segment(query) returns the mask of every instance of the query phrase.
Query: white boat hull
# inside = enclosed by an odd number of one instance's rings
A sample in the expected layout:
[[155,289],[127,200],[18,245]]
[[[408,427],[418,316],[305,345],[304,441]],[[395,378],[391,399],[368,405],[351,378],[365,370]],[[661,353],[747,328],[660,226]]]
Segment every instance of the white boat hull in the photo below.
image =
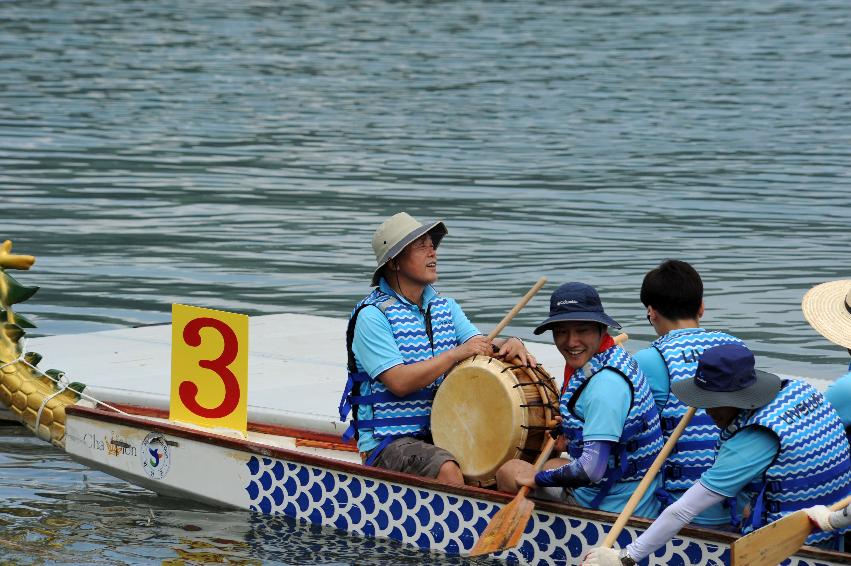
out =
[[[357,454],[318,449],[308,453],[233,435],[224,435],[147,418],[131,417],[85,408],[68,408],[66,450],[75,460],[161,494],[180,497],[219,506],[247,509],[260,513],[285,516],[370,537],[389,538],[427,550],[438,550],[454,556],[468,554],[489,520],[510,498],[504,494],[472,487],[448,487],[426,479],[384,471],[354,463]],[[496,558],[535,564],[576,564],[587,550],[600,543],[615,517],[609,514],[551,502],[540,502],[517,548],[497,554]],[[726,564],[733,535],[689,527],[652,557],[649,564]],[[794,566],[851,564],[849,555],[806,549],[785,563]],[[620,547],[634,539],[649,523],[635,518],[617,539]],[[152,468],[148,448],[162,449],[164,442],[168,452]]]

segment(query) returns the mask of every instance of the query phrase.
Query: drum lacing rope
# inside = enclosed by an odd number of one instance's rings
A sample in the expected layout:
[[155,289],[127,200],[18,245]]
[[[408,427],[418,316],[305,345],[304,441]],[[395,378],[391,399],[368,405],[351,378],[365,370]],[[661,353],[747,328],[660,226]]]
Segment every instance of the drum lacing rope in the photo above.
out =
[[[20,362],[27,366],[36,372],[41,376],[46,377],[59,386],[61,390],[49,396],[43,401],[38,413],[36,421],[36,429],[37,429],[40,417],[43,409],[49,400],[65,391],[70,384],[65,377],[65,372],[60,372],[59,378],[55,378],[44,372],[34,365],[29,363],[25,358],[26,354],[29,353],[26,348],[27,339],[22,337],[22,354],[16,359],[0,365],[0,370],[6,367]],[[81,397],[121,414],[126,416],[130,416],[129,414],[81,391],[80,392],[74,391]]]
[[550,430],[551,427],[544,426],[538,425],[521,425],[520,424],[521,428],[531,431],[546,431]]
[[529,370],[536,375],[538,379],[514,384],[512,388],[531,386],[540,386],[548,390],[552,395],[552,399],[557,401],[553,403],[543,403],[543,401],[539,404],[521,405],[521,407],[546,407],[553,411],[558,411],[558,400],[560,396],[552,378],[546,371],[542,369],[541,364],[532,367],[521,365],[507,366],[501,370],[501,373],[518,369],[525,369]]

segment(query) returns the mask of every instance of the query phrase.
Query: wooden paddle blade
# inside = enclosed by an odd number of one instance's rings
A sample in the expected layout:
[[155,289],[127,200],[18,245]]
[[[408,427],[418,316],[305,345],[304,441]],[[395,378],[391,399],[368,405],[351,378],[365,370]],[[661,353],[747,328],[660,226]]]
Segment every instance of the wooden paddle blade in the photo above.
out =
[[534,502],[524,497],[519,497],[514,499],[502,509],[496,513],[470,552],[470,556],[477,556],[491,553],[511,548],[517,545],[528,523],[534,508]]
[[799,510],[748,534],[734,541],[730,548],[731,566],[775,566],[798,551],[812,531],[812,525],[805,511]]

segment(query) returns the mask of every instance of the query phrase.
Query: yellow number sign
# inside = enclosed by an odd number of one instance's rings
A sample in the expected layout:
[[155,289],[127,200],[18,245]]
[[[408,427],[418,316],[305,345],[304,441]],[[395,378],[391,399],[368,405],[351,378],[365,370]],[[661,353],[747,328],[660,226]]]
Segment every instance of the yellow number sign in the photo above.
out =
[[172,304],[172,359],[170,419],[210,427],[222,427],[247,432],[248,334],[248,316],[239,314],[178,304]]

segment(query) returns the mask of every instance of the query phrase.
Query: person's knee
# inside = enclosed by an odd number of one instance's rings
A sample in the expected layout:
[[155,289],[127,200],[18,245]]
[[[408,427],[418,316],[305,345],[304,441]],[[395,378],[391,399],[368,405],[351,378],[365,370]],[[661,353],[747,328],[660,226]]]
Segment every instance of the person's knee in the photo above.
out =
[[517,459],[513,459],[505,463],[498,469],[496,473],[497,489],[502,492],[515,493],[519,491],[519,487],[516,481],[516,476],[526,462]]
[[455,461],[450,460],[443,463],[440,468],[436,479],[443,482],[459,485],[465,484],[463,475],[459,466]]

